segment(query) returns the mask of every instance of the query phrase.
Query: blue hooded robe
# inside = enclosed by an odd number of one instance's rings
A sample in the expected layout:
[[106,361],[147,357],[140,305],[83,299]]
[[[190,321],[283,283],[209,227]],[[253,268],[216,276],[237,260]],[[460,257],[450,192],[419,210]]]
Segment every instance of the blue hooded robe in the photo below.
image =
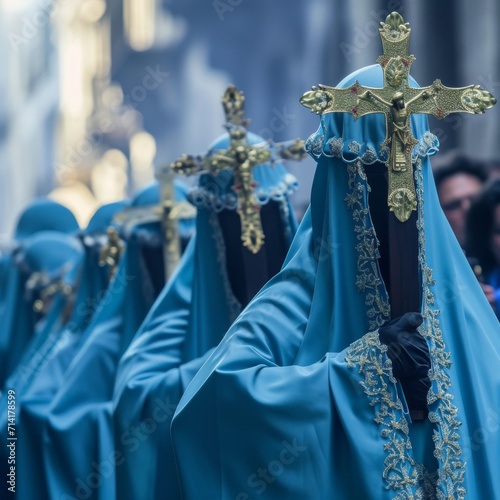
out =
[[[79,498],[80,481],[96,470],[92,464],[98,464],[113,452],[110,412],[115,373],[118,361],[152,305],[163,284],[163,268],[161,228],[159,222],[134,225],[123,237],[126,241],[126,248],[115,275],[92,320],[81,336],[78,349],[64,374],[64,378],[53,397],[47,398],[32,386],[24,398],[19,419],[27,433],[25,442],[19,452],[19,474],[26,478],[31,477],[31,481],[19,482],[19,498]],[[157,182],[134,196],[131,207],[154,207],[159,205],[159,187]],[[104,474],[102,478],[103,498],[114,498],[114,479]],[[176,198],[180,201],[185,199],[186,188],[180,183],[175,183]]]
[[11,249],[17,248],[22,241],[36,233],[42,231],[52,231],[65,233],[69,234],[74,233],[78,230],[78,223],[72,212],[66,207],[50,199],[44,198],[36,200],[27,206],[20,215],[16,225],[12,244],[7,246],[1,255],[0,264],[0,316],[6,307],[3,301],[12,300],[8,284],[9,269],[12,263],[12,253]]
[[[86,229],[79,234],[84,253],[81,265],[75,266],[65,279],[77,290],[71,308],[70,316],[63,324],[59,321],[52,322],[50,328],[45,327],[33,340],[26,351],[19,366],[9,378],[6,384],[9,388],[14,388],[18,398],[42,369],[46,372],[42,384],[48,384],[57,387],[64,375],[64,372],[78,348],[78,343],[82,333],[92,318],[100,300],[103,296],[109,283],[110,271],[108,266],[99,265],[99,256],[102,248],[106,241],[106,230],[111,223],[113,215],[124,208],[127,202],[117,202],[102,206],[96,212],[90,221]],[[64,306],[64,302],[68,300],[64,296],[60,296],[55,299],[62,302],[59,310]],[[46,386],[44,392],[49,390]]]
[[[21,356],[34,334],[34,318],[32,312],[32,304],[28,305],[25,298],[25,286],[30,273],[29,265],[23,267],[24,249],[25,245],[29,245],[28,239],[39,232],[46,231],[67,234],[77,233],[78,223],[70,210],[61,204],[48,199],[41,199],[34,202],[27,207],[19,217],[14,234],[14,250],[3,258],[3,271],[0,286],[0,387],[4,386],[6,379],[21,360]],[[42,255],[30,271],[34,272],[42,270],[49,273],[55,273],[59,267],[60,262],[56,259],[50,260],[50,255]],[[23,312],[27,307],[31,312]],[[64,259],[63,253],[58,256]],[[67,259],[72,257],[71,251]],[[33,250],[29,255],[35,255]],[[75,244],[67,242],[70,246]]]
[[[389,301],[378,265],[378,241],[370,218],[369,193],[365,171],[388,156],[382,145],[386,132],[384,116],[373,114],[354,120],[350,114],[333,113],[323,116],[319,131],[308,140],[307,149],[318,163],[312,190],[311,205],[301,224],[282,270],[249,304],[187,388],[173,418],[171,432],[184,499],[324,499],[455,498],[500,499],[500,423],[499,419],[500,397],[500,327],[465,258],[440,207],[428,157],[437,150],[437,139],[428,132],[427,118],[416,114],[410,118],[414,137],[419,141],[412,152],[418,201],[419,260],[422,292],[423,323],[419,329],[430,347],[432,388],[428,396],[428,420],[411,423],[400,383],[392,376],[392,366],[376,331],[390,316]],[[382,87],[383,73],[377,64],[347,76],[338,86],[347,87],[357,79],[363,86]]]
[[[184,255],[177,272],[166,286],[120,362],[116,381],[114,397],[115,448],[121,459],[116,465],[117,498],[121,500],[148,499],[180,499],[176,469],[169,437],[169,427],[175,408],[187,385],[229,328],[241,309],[241,304],[235,291],[245,287],[245,270],[239,266],[234,276],[230,276],[230,252],[236,254],[249,251],[242,248],[241,231],[231,226],[235,240],[228,249],[223,233],[224,219],[219,219],[218,214],[233,215],[237,206],[232,174],[223,170],[215,177],[211,174],[203,174],[191,193],[191,199],[198,208],[196,233]],[[261,205],[260,211],[265,235],[265,246],[259,251],[264,259],[257,263],[248,263],[247,275],[263,273],[261,286],[279,270],[296,229],[296,223],[287,198],[297,187],[296,179],[280,164],[273,165],[264,164],[254,167],[255,191]],[[210,147],[209,155],[230,145],[228,136],[224,135]],[[246,137],[250,145],[265,142],[262,138],[250,133]],[[272,265],[268,257],[277,253],[279,261]],[[279,221],[273,221],[273,209],[277,210]],[[267,266],[267,271],[258,269]]]
[[78,224],[74,215],[68,208],[50,199],[41,198],[35,201],[26,207],[18,219],[15,230],[14,239],[16,241],[22,240],[40,231],[52,231],[70,234],[75,233],[78,229]]
[[[82,247],[79,240],[73,235],[50,231],[41,231],[24,239],[15,250],[14,259],[19,274],[16,283],[23,292],[15,303],[16,308],[13,312],[13,329],[15,336],[8,352],[20,362],[13,366],[13,372],[8,378],[0,398],[0,435],[4,443],[15,447],[14,454],[17,460],[23,430],[19,417],[20,404],[25,383],[34,373],[33,365],[28,361],[40,340],[46,337],[46,332],[57,330],[67,319],[67,312],[72,303],[75,279],[82,262]],[[15,466],[17,479],[19,470],[18,463],[8,462],[8,457],[11,453],[11,448],[3,446],[0,452],[0,472],[4,478],[11,466]],[[35,301],[44,301],[44,311],[34,311]],[[8,404],[12,397],[14,393],[15,409],[13,413],[8,412]],[[11,429],[8,425],[14,423],[14,440],[10,441]],[[51,289],[51,294],[45,293]]]

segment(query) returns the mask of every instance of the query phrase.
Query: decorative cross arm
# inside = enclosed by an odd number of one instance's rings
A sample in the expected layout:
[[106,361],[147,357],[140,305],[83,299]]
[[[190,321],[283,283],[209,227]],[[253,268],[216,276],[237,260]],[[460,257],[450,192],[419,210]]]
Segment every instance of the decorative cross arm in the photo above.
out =
[[365,87],[357,81],[347,88],[337,88],[320,85],[305,93],[300,100],[301,104],[318,114],[341,112],[352,114],[355,120],[368,114],[377,113],[384,113],[386,124],[386,137],[381,145],[389,149],[387,164],[389,176],[389,187],[388,202],[390,209],[401,222],[407,221],[417,205],[412,168],[412,149],[418,142],[413,136],[411,128],[410,118],[413,113],[431,114],[441,119],[454,112],[481,113],[490,108],[496,103],[496,99],[487,91],[476,85],[459,88],[446,87],[438,80],[428,87],[420,88],[409,87],[409,70],[416,57],[409,54],[409,38],[412,31],[399,13],[391,13],[381,25],[380,33],[384,50],[384,54],[377,59],[383,70],[384,86],[380,88]]

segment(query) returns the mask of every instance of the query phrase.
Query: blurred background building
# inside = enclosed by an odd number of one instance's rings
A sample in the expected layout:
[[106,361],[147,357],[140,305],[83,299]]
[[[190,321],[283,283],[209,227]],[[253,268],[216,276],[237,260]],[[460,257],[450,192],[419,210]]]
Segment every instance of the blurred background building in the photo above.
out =
[[[424,86],[439,78],[449,87],[477,83],[498,96],[500,85],[499,0],[384,0],[125,0],[0,0],[0,232],[7,240],[20,210],[35,197],[48,195],[72,208],[83,226],[98,205],[129,195],[154,178],[154,169],[186,152],[203,152],[222,131],[223,116],[220,99],[229,82],[245,91],[247,114],[252,120],[251,130],[275,141],[308,136],[318,127],[318,118],[297,103],[302,93],[316,83],[337,84],[347,73],[374,62],[381,51],[377,25],[393,10],[398,10],[413,27],[411,51],[417,58],[411,73]],[[457,146],[483,159],[498,158],[500,109],[495,108],[483,117],[453,115],[440,122],[431,118],[431,129],[440,139],[443,152]],[[294,199],[299,212],[307,204],[315,162],[311,160],[290,166],[303,185]]]

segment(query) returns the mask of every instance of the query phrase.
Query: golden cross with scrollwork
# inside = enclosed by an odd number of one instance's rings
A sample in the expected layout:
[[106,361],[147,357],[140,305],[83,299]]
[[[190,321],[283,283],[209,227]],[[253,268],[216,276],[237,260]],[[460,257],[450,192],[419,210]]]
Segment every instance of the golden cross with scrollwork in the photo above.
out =
[[459,88],[450,88],[443,85],[439,79],[426,88],[414,88],[409,86],[409,70],[416,57],[409,54],[409,43],[411,30],[400,14],[393,12],[381,24],[380,33],[384,54],[377,59],[383,70],[384,78],[384,88],[373,88],[362,86],[358,81],[346,88],[336,88],[320,85],[303,95],[300,102],[317,114],[336,112],[347,112],[352,114],[355,120],[367,114],[384,113],[386,121],[386,137],[381,146],[388,148],[389,152],[386,163],[388,168],[388,205],[400,222],[408,220],[412,211],[416,210],[417,204],[412,166],[412,151],[417,141],[412,134],[410,119],[412,113],[432,114],[440,119],[454,112],[482,113],[496,104],[496,99],[488,92],[475,85]]
[[[244,106],[245,98],[243,93],[230,84],[223,97],[222,102],[226,118],[225,127],[229,133],[230,145],[226,150],[215,151],[213,155],[203,157],[201,156],[183,155],[171,165],[176,172],[189,175],[202,171],[206,171],[216,174],[223,170],[231,170],[234,179],[232,188],[236,193],[238,200],[237,210],[241,221],[241,238],[244,246],[253,253],[257,253],[262,247],[264,243],[264,235],[260,215],[260,205],[256,198],[254,191],[256,184],[253,178],[253,167],[271,161],[272,156],[267,143],[252,145],[247,144],[247,126],[249,122],[244,116]],[[292,145],[287,147],[277,148],[280,156],[285,159],[301,159],[305,154],[303,141],[295,140]]]

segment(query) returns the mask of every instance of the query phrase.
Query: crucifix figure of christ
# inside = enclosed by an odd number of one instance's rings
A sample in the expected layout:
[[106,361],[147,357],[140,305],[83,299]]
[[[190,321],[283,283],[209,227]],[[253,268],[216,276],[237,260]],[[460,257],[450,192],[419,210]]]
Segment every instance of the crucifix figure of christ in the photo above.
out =
[[[243,93],[230,84],[223,97],[222,102],[226,119],[225,127],[229,134],[230,143],[227,149],[218,151],[206,156],[183,155],[170,166],[177,172],[188,176],[205,170],[215,175],[224,170],[230,170],[234,178],[232,188],[238,197],[238,204],[237,211],[240,217],[241,225],[241,238],[244,246],[251,252],[255,254],[261,249],[264,243],[264,235],[260,215],[260,205],[255,195],[254,191],[257,186],[253,177],[253,168],[264,163],[273,161],[269,142],[251,145],[247,141],[247,127],[250,121],[244,118],[244,108],[245,98]],[[272,146],[283,159],[294,159],[299,160],[305,156],[304,144],[303,140],[296,140],[289,144],[277,144]]]
[[422,296],[421,283],[418,259],[417,200],[412,162],[412,153],[417,141],[413,135],[410,120],[413,113],[434,114],[439,120],[453,112],[482,113],[496,104],[496,99],[488,92],[476,85],[460,88],[447,88],[438,80],[428,87],[418,88],[409,85],[409,72],[415,57],[409,53],[410,29],[400,14],[393,12],[382,22],[379,30],[383,47],[383,54],[377,60],[383,70],[384,84],[380,89],[364,86],[357,81],[345,88],[336,88],[320,85],[302,96],[301,103],[317,114],[343,112],[352,114],[355,120],[363,116],[374,113],[384,113],[386,125],[386,138],[380,145],[386,164],[371,165],[365,169],[372,190],[370,194],[373,220],[378,237],[386,235],[380,243],[381,257],[379,264],[389,296],[392,318],[396,318],[407,312],[420,311]]
[[380,32],[384,54],[377,59],[383,70],[385,85],[381,88],[370,88],[360,85],[357,81],[349,87],[342,89],[320,85],[305,93],[300,100],[302,104],[318,114],[337,112],[347,112],[352,114],[355,120],[362,116],[373,113],[384,113],[386,121],[386,139],[380,146],[388,148],[387,162],[388,174],[388,204],[391,210],[399,221],[406,222],[417,205],[412,166],[412,151],[417,142],[413,136],[410,121],[411,114],[418,113],[431,114],[441,119],[454,112],[482,113],[496,104],[496,99],[488,92],[475,85],[459,88],[450,88],[443,85],[440,80],[435,80],[430,86],[423,88],[414,88],[409,85],[409,70],[416,57],[409,54],[409,42],[411,30],[400,14],[392,12],[381,25]]

